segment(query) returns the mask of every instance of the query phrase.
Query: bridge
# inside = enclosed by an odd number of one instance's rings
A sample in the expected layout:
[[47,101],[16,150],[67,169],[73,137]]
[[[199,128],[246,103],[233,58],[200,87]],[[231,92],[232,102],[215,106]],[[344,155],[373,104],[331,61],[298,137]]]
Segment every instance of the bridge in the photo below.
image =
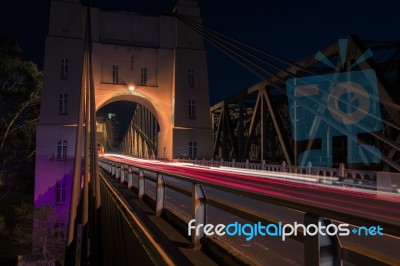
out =
[[[399,43],[363,41],[354,35],[322,50],[315,56],[295,64],[202,25],[196,0],[180,0],[173,11],[158,18],[106,11],[82,6],[75,0],[61,2],[52,0],[51,14],[65,13],[65,22],[53,14],[47,44],[42,105],[58,111],[56,115],[42,109],[38,132],[35,196],[36,216],[44,206],[53,205],[56,225],[55,237],[60,237],[59,228],[67,227],[65,265],[87,264],[100,265],[321,265],[393,265],[400,264],[398,249],[400,245],[400,164],[400,127],[397,91],[399,87]],[[207,70],[203,38],[259,76],[261,81],[237,95],[213,106],[208,106]],[[122,100],[134,101],[136,105],[124,137],[116,148],[110,139],[110,130],[96,118],[96,111],[109,103]],[[341,97],[343,85],[354,94]],[[76,17],[83,19],[83,27],[76,24]],[[61,75],[56,70],[61,60]],[[355,82],[363,85],[365,89],[358,89]],[[139,21],[149,26],[144,30]],[[41,245],[37,238],[33,245]]]

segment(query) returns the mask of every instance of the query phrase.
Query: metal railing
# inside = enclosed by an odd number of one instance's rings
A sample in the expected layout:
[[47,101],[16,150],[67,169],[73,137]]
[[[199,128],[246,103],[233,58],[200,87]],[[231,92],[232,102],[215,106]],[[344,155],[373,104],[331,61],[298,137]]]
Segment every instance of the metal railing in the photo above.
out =
[[279,172],[293,173],[315,175],[319,176],[338,177],[352,178],[364,180],[375,180],[377,175],[377,171],[360,170],[346,169],[342,163],[338,168],[317,168],[310,166],[308,167],[290,166],[283,162],[280,164],[268,164],[264,161],[260,163],[252,163],[247,160],[244,162],[229,161],[219,160],[212,160],[182,159],[178,159],[173,160],[177,162],[196,164],[207,166],[212,166],[216,167],[220,166],[238,168],[259,170]]
[[101,231],[103,242],[103,253],[102,255],[103,265],[175,265],[170,257],[156,241],[151,236],[145,225],[135,213],[127,201],[110,182],[100,174],[100,188],[102,197],[101,202],[102,209],[101,214],[102,229]]
[[[288,199],[281,198],[273,195],[268,195],[231,186],[214,183],[210,181],[199,180],[188,176],[157,170],[132,163],[127,164],[114,161],[100,157],[99,162],[100,166],[111,175],[123,182],[127,182],[129,188],[137,187],[138,198],[143,198],[145,191],[145,180],[156,183],[155,199],[155,214],[160,215],[165,207],[165,197],[167,188],[192,198],[192,218],[196,220],[195,225],[207,223],[207,205],[213,206],[251,222],[257,222],[277,224],[276,220],[267,218],[262,214],[217,197],[205,196],[203,186],[240,195],[247,198],[257,200],[303,212],[305,224],[317,224],[321,222],[327,225],[333,220],[351,224],[355,226],[373,226],[378,224],[385,229],[385,234],[396,237],[400,237],[400,225],[389,222],[383,219],[361,216],[338,209],[332,208],[325,208]],[[366,262],[370,265],[399,264],[398,260],[352,247],[342,246],[337,236],[314,236],[304,235],[300,229],[297,235],[289,237],[304,244],[304,257],[306,265],[319,265],[320,261],[327,259],[332,261],[334,265],[340,265],[340,261],[344,260],[356,264],[362,264]],[[164,176],[192,183],[191,190],[175,184],[165,182]],[[204,234],[192,234],[192,245],[198,245],[207,239]],[[137,176],[137,185],[133,184],[133,175]],[[153,175],[145,176],[145,172]],[[323,248],[324,252],[320,252]]]
[[[372,190],[376,190],[380,193],[394,193],[398,196],[400,196],[400,173],[385,172],[366,170],[345,169],[344,164],[340,164],[338,168],[325,168],[289,166],[284,162],[280,164],[268,164],[264,161],[260,163],[251,163],[247,160],[244,162],[217,160],[210,159],[212,160],[182,159],[177,159],[173,160],[176,162],[186,163],[211,167],[227,167],[243,169],[247,169],[265,171],[294,174],[304,174],[314,178],[320,182],[324,183],[327,182],[342,186],[347,186]],[[330,178],[325,180],[324,177]],[[333,178],[337,178],[335,182]]]

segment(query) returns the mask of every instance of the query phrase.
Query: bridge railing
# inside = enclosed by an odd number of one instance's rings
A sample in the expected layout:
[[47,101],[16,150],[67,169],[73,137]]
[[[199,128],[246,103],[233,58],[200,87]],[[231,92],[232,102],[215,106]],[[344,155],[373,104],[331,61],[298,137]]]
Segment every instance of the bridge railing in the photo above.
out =
[[[171,258],[150,235],[140,218],[135,214],[132,208],[129,204],[119,192],[107,179],[100,175],[101,207],[101,230],[100,232],[103,244],[102,251],[102,265],[173,265]],[[113,172],[115,175],[118,171]]]
[[[254,223],[260,222],[278,225],[276,220],[269,218],[262,214],[217,197],[206,196],[203,186],[243,196],[248,198],[257,200],[303,212],[305,225],[322,223],[328,226],[332,220],[351,224],[355,226],[374,226],[378,224],[385,229],[385,234],[400,237],[400,225],[392,223],[383,219],[360,216],[333,208],[324,208],[281,197],[272,195],[267,195],[227,185],[223,185],[186,176],[157,170],[132,163],[127,164],[113,161],[100,157],[99,162],[100,166],[113,177],[128,185],[130,189],[134,187],[138,190],[138,198],[143,198],[145,191],[145,180],[155,183],[155,214],[160,215],[165,208],[165,197],[167,188],[192,198],[192,218],[196,220],[194,226],[201,224],[207,224],[207,206],[210,205]],[[340,265],[340,261],[344,260],[357,265],[366,263],[370,265],[387,264],[393,264],[393,259],[384,256],[350,247],[342,246],[337,236],[318,236],[303,235],[300,228],[297,234],[288,237],[304,244],[304,256],[306,265],[319,265],[320,261],[327,260],[334,262],[334,265]],[[192,232],[192,245],[198,245],[211,240],[203,234],[197,235]],[[170,183],[165,182],[164,176],[192,183],[191,190],[172,182]],[[137,183],[132,182],[136,176]],[[205,166],[211,162],[205,162]]]
[[[304,167],[294,166],[290,166],[283,162],[280,164],[268,164],[264,161],[260,163],[252,163],[247,160],[244,162],[217,160],[182,159],[178,158],[173,161],[179,162],[212,167],[227,167],[247,169],[256,170],[297,174],[304,174],[319,177],[336,177],[341,180],[338,182],[344,186],[351,186],[377,190],[378,188],[377,183],[383,172],[364,170],[346,169],[342,163],[338,168]],[[400,189],[400,184],[394,183],[383,189],[387,192],[398,192]]]

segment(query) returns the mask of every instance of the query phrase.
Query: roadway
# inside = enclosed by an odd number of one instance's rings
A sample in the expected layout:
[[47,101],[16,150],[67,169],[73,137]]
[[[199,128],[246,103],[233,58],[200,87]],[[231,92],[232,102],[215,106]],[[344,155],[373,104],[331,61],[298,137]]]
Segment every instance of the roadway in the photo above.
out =
[[[134,160],[130,158],[110,155],[104,157],[125,164],[133,164],[137,167],[150,168],[154,171],[161,171],[172,175],[181,174],[199,180],[242,189],[252,191],[266,195],[290,200],[323,208],[334,209],[342,212],[346,212],[380,221],[385,221],[395,224],[400,224],[400,199],[395,196],[379,196],[374,193],[357,189],[334,187],[322,184],[317,184],[306,177],[299,177],[298,181],[294,176],[290,181],[278,179],[276,173],[270,173],[270,179],[267,173],[261,176],[258,171],[245,170],[246,174],[242,174],[241,170],[232,170],[220,168],[201,167],[156,161]],[[304,213],[243,197],[211,188],[206,188],[206,193],[226,199],[230,201],[237,202],[251,209],[262,212],[287,222],[303,222]],[[284,249],[292,250],[293,256],[291,264],[296,265],[302,262],[302,252],[294,252],[295,249],[302,249],[298,242],[290,241],[283,243],[273,238],[275,248],[271,248],[271,244],[265,243],[266,239],[258,238],[246,243],[243,239],[229,238],[223,240],[244,250],[250,248],[254,251],[256,245],[259,252],[253,252],[257,261],[261,261],[265,258],[266,252],[274,252]],[[369,237],[356,237],[351,235],[342,240],[345,244],[361,246],[363,249],[374,250],[379,253],[385,251],[387,256],[399,258],[396,252],[400,246],[400,240],[396,237],[376,239]],[[172,191],[167,194],[167,206],[180,216],[189,219],[191,210],[191,201],[178,193]],[[234,216],[212,207],[209,211],[209,223],[231,222],[239,219]],[[150,194],[154,199],[154,184],[146,181],[146,194]],[[165,176],[167,182],[185,183]],[[190,188],[190,182],[186,182],[186,186]],[[376,246],[384,247],[376,250]],[[286,256],[287,260],[291,256]]]

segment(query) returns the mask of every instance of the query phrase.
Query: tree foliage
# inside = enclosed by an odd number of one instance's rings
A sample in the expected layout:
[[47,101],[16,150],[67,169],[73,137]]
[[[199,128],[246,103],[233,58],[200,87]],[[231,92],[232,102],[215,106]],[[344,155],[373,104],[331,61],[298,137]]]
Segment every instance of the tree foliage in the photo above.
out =
[[[49,264],[51,260],[52,262],[57,260],[64,261],[65,243],[65,227],[61,225],[63,220],[65,220],[64,213],[57,217],[53,206],[42,206],[35,209],[34,217],[33,222],[33,256],[37,259],[41,259],[45,260]],[[59,224],[59,227],[54,227],[55,224]]]
[[33,205],[25,202],[21,202],[20,204],[13,206],[15,214],[17,221],[14,227],[12,236],[12,240],[18,247],[21,252],[27,252],[31,250],[32,238],[33,211]]
[[[28,176],[33,179],[35,140],[36,125],[39,118],[40,92],[42,83],[42,74],[34,63],[24,60],[22,56],[22,51],[16,41],[8,38],[0,37],[0,179],[0,183],[7,183],[10,189],[14,182],[13,178],[17,172],[28,172]],[[21,168],[27,168],[22,171]]]

